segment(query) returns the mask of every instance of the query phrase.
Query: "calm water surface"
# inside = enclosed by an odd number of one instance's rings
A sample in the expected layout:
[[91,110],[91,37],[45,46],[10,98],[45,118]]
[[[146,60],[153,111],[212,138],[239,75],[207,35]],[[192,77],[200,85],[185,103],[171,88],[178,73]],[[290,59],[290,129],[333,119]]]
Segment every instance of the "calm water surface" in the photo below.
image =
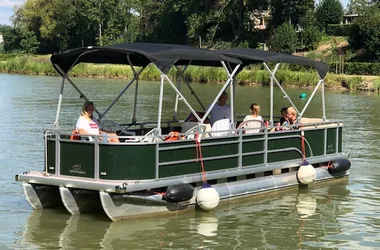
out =
[[[170,217],[156,217],[140,220],[124,221],[113,223],[104,215],[89,215],[71,216],[64,210],[49,210],[33,211],[24,197],[20,183],[14,181],[14,175],[29,170],[43,170],[43,130],[51,127],[54,120],[60,86],[60,78],[0,74],[0,192],[0,249],[380,249],[380,216],[378,209],[380,202],[380,158],[379,154],[380,138],[378,123],[380,115],[380,97],[375,95],[346,93],[326,91],[327,118],[344,119],[344,150],[351,155],[352,166],[349,179],[310,187],[306,189],[295,189],[233,202],[219,207],[212,213],[197,211]],[[125,85],[125,80],[104,80],[74,79],[89,98],[95,100],[98,108],[102,112]],[[269,114],[269,88],[237,87],[238,99],[236,103],[239,116],[249,113],[249,103],[256,102],[261,105],[263,115]],[[143,83],[139,86],[138,121],[156,120],[159,83]],[[62,126],[74,127],[83,101],[70,85],[66,85],[64,102],[60,122]],[[115,107],[108,117],[118,121],[131,121],[133,95],[131,90]],[[221,86],[193,84],[195,90],[207,106]],[[174,93],[168,86],[165,90],[164,116],[169,119],[173,115]],[[320,95],[317,95],[305,117],[320,117],[322,113]],[[277,88],[275,111],[288,104]],[[289,89],[289,94],[301,108],[306,102],[297,98],[301,90]],[[191,103],[195,104],[195,99],[191,97],[190,92],[183,87]],[[184,118],[189,111],[179,113],[179,118]],[[302,91],[310,95],[311,91]]]

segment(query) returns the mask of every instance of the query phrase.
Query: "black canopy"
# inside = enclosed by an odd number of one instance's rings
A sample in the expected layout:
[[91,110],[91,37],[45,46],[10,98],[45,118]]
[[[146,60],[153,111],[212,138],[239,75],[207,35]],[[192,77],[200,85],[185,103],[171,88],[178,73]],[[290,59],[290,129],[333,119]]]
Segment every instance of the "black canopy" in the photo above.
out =
[[[128,44],[123,44],[104,46],[94,46],[84,47],[68,50],[59,54],[52,55],[50,59],[58,73],[65,74],[74,66],[82,62],[93,63],[128,64],[127,55],[129,55],[131,62],[134,66],[146,66],[152,62],[165,73],[174,65],[188,65],[186,64],[205,66],[222,66],[221,61],[236,65],[242,63],[239,59],[229,57],[219,53],[204,49],[181,45],[167,44],[139,43],[126,43]],[[63,71],[63,72],[58,71],[58,67]]]
[[281,53],[252,49],[242,48],[235,48],[233,49],[220,50],[216,51],[221,54],[239,59],[243,62],[242,66],[266,62],[273,62],[295,64],[302,65],[311,67],[315,69],[319,74],[321,78],[325,77],[330,67],[325,63],[314,61],[306,57],[297,56]]

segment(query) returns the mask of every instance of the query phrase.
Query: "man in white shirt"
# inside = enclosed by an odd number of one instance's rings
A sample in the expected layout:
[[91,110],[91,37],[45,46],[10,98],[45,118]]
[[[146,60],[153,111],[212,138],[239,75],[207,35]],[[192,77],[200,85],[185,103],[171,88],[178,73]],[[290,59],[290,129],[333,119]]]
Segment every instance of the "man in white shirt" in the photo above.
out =
[[210,119],[212,125],[215,121],[223,119],[231,119],[231,108],[229,104],[226,104],[227,98],[228,100],[228,96],[227,92],[224,91],[219,98],[217,103],[215,104],[210,113],[211,118]]

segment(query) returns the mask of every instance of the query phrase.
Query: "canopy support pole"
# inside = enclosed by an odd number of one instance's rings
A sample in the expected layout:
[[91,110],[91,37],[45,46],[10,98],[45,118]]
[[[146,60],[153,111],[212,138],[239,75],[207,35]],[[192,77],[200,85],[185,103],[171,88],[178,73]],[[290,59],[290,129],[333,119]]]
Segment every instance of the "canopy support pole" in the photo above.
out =
[[321,77],[322,84],[321,82],[322,87],[321,85],[322,90],[321,88],[322,96],[322,109],[323,113],[322,120],[325,121],[326,121],[326,116],[325,103],[325,99],[324,86],[325,88],[324,84],[324,81]]
[[196,117],[198,121],[201,121],[201,119],[192,107],[187,101],[185,97],[182,94],[176,87],[174,83],[170,80],[170,78],[159,69],[161,72],[161,76],[166,78],[170,85],[173,89],[179,96],[186,105],[191,111],[192,114]]
[[136,71],[130,59],[130,54],[127,54],[127,59],[130,66],[133,72],[134,76],[134,77],[136,80],[135,90],[134,101],[133,115],[132,120],[132,124],[135,124],[136,122],[136,116],[137,104],[138,88],[139,76],[142,71],[142,69],[138,74]]
[[54,123],[54,127],[55,129],[59,127],[59,117],[62,101],[63,97],[63,93],[64,87],[65,79],[66,78],[62,77],[61,87],[59,97],[57,109],[56,114],[56,118]]
[[[230,104],[231,120],[231,124],[235,124],[235,110],[234,106],[235,102],[234,103],[235,97],[235,85],[234,87],[235,79],[235,75],[233,75],[232,78],[230,86]],[[233,71],[232,70],[231,67],[229,63],[226,63],[224,66],[225,70],[229,73]]]
[[99,117],[99,120],[101,120],[108,112],[119,99],[124,93],[133,83],[135,80],[139,78],[139,76],[141,73],[145,68],[146,67],[142,67],[139,72],[137,72],[131,81],[123,88],[119,94],[110,105]]
[[[68,76],[68,75],[64,73],[62,69],[57,65],[55,63],[56,68],[62,76],[62,78],[67,80],[74,88],[80,95],[80,98],[84,98],[86,100],[84,101],[89,101],[89,100],[84,94],[73,82]],[[95,108],[94,107],[95,112],[100,116],[100,112]],[[59,114],[56,115],[59,116]]]
[[[174,107],[173,120],[177,120],[178,103],[179,101],[179,96],[176,92],[175,104]],[[180,68],[177,66],[175,66],[175,67],[177,71],[176,76],[177,88],[180,92],[181,77],[179,76],[180,72]]]
[[[273,79],[277,85],[283,93],[297,113],[299,113],[298,109],[297,108],[294,104],[291,99],[287,94],[286,92],[278,81],[274,75]],[[266,63],[263,63],[264,67],[266,68],[268,72],[272,74],[272,71],[271,70]]]
[[274,69],[272,73],[271,71],[270,86],[270,126],[273,126],[274,124],[274,118],[273,120],[274,112],[274,81],[275,75],[277,71],[280,64],[281,63],[277,63]]
[[228,78],[222,88],[219,92],[218,94],[212,103],[209,107],[204,116],[201,120],[201,122],[202,124],[210,113],[213,107],[214,107],[220,96],[223,92],[227,88],[231,81],[233,81],[233,78],[238,70],[240,66],[240,64],[236,66],[234,70],[230,74],[224,62],[225,61],[221,61],[221,62],[223,66],[226,71]]
[[[181,71],[180,67],[176,66],[175,66],[177,70],[177,84],[178,86],[177,88],[180,92],[180,87],[182,79],[186,84],[186,82],[183,76],[185,71],[191,62],[189,64],[185,65],[184,69]],[[177,120],[177,118],[178,108],[179,100],[183,100],[182,99],[176,92],[175,108],[174,109],[173,120]]]
[[[313,98],[316,92],[319,87],[323,82],[323,81],[324,80],[320,79],[317,85],[314,89],[310,97],[305,105],[303,109],[299,115],[298,119],[301,119],[303,115]],[[325,98],[323,97],[322,97],[323,99]],[[324,100],[321,101],[324,102]],[[323,116],[325,115],[324,113]]]
[[184,70],[183,70],[181,75],[182,79],[182,80],[188,87],[190,90],[192,96],[193,94],[195,98],[200,105],[203,111],[204,109],[205,111],[205,106],[204,106],[199,98],[191,86],[186,80],[184,77],[184,73],[187,68],[188,64]]
[[160,87],[159,100],[158,115],[157,130],[157,134],[160,135],[161,135],[161,125],[162,111],[163,97],[164,79],[166,76],[167,75],[162,72],[161,71],[160,80]]

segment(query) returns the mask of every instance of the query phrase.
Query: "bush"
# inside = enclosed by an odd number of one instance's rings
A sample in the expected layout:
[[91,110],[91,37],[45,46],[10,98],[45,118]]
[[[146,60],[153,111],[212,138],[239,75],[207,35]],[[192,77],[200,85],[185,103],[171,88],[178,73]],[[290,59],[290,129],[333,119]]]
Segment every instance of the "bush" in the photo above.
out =
[[330,36],[350,36],[354,26],[353,24],[328,24],[326,31],[326,34]]
[[3,53],[5,54],[0,54],[0,61],[6,61],[14,58],[20,55],[18,54],[13,54]]
[[[348,62],[344,63],[344,74],[353,75],[380,75],[380,63],[372,63],[352,62]],[[330,68],[330,72],[335,73],[336,68],[338,64],[338,68],[341,64],[336,63],[331,63],[329,64]]]

